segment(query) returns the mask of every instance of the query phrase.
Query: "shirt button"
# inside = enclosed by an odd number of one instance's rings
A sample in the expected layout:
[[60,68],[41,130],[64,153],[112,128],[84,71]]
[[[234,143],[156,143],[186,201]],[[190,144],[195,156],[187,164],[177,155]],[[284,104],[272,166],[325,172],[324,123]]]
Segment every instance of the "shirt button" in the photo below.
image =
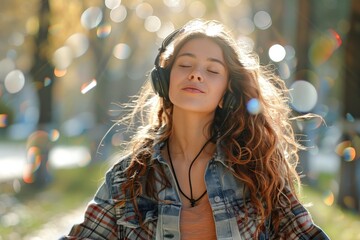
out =
[[174,234],[170,233],[164,235],[165,239],[170,239],[174,238]]
[[221,201],[219,200],[221,200],[219,196],[215,196],[214,201],[217,203]]

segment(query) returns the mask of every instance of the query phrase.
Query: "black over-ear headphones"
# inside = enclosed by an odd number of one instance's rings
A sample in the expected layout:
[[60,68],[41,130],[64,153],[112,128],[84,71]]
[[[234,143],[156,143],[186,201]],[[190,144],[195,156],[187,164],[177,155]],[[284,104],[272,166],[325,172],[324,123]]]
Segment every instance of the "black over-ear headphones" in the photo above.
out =
[[160,60],[161,54],[165,51],[167,46],[172,42],[175,37],[181,30],[182,29],[177,29],[165,38],[161,45],[160,49],[159,47],[159,52],[155,59],[154,65],[155,65],[150,74],[151,74],[151,80],[152,86],[154,90],[159,96],[164,98],[165,100],[169,101],[169,85],[170,73],[170,69],[164,68],[160,66]]
[[[155,58],[154,67],[151,71],[150,75],[151,77],[151,83],[154,90],[159,96],[164,98],[166,101],[170,101],[169,96],[169,87],[170,73],[170,69],[161,67],[160,64],[160,59],[161,55],[166,49],[166,48],[183,29],[181,28],[176,30],[167,36],[162,43],[160,49],[159,47],[159,52]],[[237,106],[238,102],[234,95],[230,91],[226,91],[223,102],[223,110],[232,112]]]

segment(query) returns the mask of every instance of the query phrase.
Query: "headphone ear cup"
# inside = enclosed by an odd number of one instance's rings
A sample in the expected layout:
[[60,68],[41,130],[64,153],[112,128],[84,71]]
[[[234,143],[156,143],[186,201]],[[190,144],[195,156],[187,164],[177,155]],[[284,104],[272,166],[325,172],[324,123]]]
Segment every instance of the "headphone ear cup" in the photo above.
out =
[[168,92],[169,90],[169,74],[167,69],[162,68],[158,66],[156,66],[152,69],[151,74],[151,81],[153,89],[159,96],[164,98],[165,100],[169,100]]
[[224,110],[232,112],[237,106],[238,105],[237,101],[235,97],[231,92],[227,91],[224,97],[223,104],[223,108]]

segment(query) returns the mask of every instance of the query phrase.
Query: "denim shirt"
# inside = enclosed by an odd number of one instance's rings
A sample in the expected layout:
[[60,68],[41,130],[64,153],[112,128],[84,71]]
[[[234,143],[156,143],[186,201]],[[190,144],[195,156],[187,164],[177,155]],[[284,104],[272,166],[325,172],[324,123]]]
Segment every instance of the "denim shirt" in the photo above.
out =
[[[180,215],[182,206],[178,189],[171,169],[159,152],[163,144],[157,144],[153,156],[156,164],[160,164],[171,183],[171,187],[166,188],[159,192],[159,202],[144,196],[139,196],[137,200],[140,213],[144,223],[148,229],[147,233],[141,228],[132,203],[126,197],[121,190],[121,185],[126,179],[125,170],[131,158],[126,157],[107,172],[105,181],[96,194],[92,202],[88,205],[83,223],[74,225],[69,235],[61,239],[173,239],[180,239]],[[250,202],[249,196],[243,196],[245,184],[233,176],[232,171],[225,163],[225,157],[218,148],[216,153],[208,163],[204,176],[209,200],[213,213],[217,238],[222,240],[239,239],[254,239],[257,227],[261,220]],[[256,239],[329,239],[321,229],[314,224],[309,213],[298,201],[290,191],[286,190],[285,194],[291,202],[291,206],[279,209],[281,216],[279,231],[274,233],[270,218],[267,220],[263,231],[257,235]],[[248,215],[246,219],[245,208],[247,209]]]

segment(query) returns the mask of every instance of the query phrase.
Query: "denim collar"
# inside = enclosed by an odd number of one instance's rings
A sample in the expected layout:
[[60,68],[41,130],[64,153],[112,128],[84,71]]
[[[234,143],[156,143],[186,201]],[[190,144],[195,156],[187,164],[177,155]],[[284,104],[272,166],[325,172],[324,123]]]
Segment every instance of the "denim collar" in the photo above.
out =
[[[222,163],[222,164],[228,168],[229,168],[227,164],[226,163],[226,156],[222,149],[221,150],[221,145],[218,140],[216,144],[216,150],[213,156],[211,161],[214,161]],[[160,163],[164,163],[166,162],[162,155],[161,154],[161,149],[165,146],[166,142],[167,141],[163,141],[155,144],[153,148],[154,150],[152,157],[155,161],[155,159]]]

